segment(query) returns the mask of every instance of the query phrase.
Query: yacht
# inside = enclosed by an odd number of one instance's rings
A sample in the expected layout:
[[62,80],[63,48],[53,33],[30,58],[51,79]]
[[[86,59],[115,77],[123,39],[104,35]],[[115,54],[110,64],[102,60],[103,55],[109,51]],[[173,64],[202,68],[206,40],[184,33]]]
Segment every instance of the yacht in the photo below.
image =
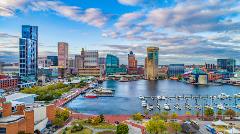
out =
[[142,102],[142,107],[146,107],[147,105],[146,101],[144,99]]
[[178,105],[180,104],[176,104],[175,106],[174,104],[174,108],[178,110],[181,110],[180,106]]
[[153,105],[147,105],[147,110],[151,111],[152,109],[153,111]]
[[163,109],[167,111],[171,110],[169,104],[165,103],[163,107]]
[[234,94],[235,99],[236,98],[240,98],[240,93],[236,94]]
[[217,107],[217,109],[221,110],[225,110],[225,106],[224,108],[223,104],[218,104]]
[[228,95],[224,93],[220,93],[222,94],[218,95],[218,98],[223,100],[229,98],[229,95]]
[[120,82],[128,82],[129,80],[127,78],[123,77],[121,77],[119,81]]

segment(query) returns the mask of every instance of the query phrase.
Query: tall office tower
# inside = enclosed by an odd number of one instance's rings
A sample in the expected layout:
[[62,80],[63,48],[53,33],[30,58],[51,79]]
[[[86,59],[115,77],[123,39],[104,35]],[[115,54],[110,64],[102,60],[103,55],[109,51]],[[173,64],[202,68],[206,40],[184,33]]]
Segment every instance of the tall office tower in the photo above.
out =
[[62,42],[58,42],[58,64],[59,68],[67,68],[68,66],[68,43]]
[[37,80],[38,64],[38,28],[37,26],[23,25],[22,28],[22,36],[19,41],[19,76],[21,77],[21,81],[29,82],[33,82]]
[[59,78],[63,78],[66,77],[68,65],[68,43],[62,42],[58,42],[58,68]]
[[224,69],[228,71],[229,72],[234,72],[235,70],[236,64],[236,60],[234,59],[217,59],[217,65],[218,69]]
[[158,58],[159,48],[157,47],[148,47],[147,50],[147,58],[144,60],[146,60],[145,63],[146,61],[145,65],[146,63],[145,69],[146,67],[146,74],[145,78],[149,80],[156,80],[158,77]]
[[98,63],[101,73],[101,75],[105,75],[106,63],[106,58],[104,57],[99,57],[98,59]]
[[137,61],[135,57],[135,53],[134,55],[132,51],[130,51],[130,53],[128,55],[128,74],[137,74]]
[[168,76],[171,77],[178,77],[180,75],[184,74],[184,64],[170,64],[168,67]]
[[73,58],[69,58],[68,61],[68,68],[75,68],[75,60]]
[[51,60],[51,64],[52,62],[51,66],[58,66],[58,56],[47,56],[47,59]]

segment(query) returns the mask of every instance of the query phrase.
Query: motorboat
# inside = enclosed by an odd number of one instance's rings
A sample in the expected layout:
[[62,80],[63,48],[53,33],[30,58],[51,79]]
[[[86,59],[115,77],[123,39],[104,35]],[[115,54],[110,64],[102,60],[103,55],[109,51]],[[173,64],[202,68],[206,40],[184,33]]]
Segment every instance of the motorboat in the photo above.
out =
[[178,110],[181,110],[180,106],[178,105],[180,104],[176,104],[175,106],[174,104],[174,108]]
[[222,94],[218,95],[218,98],[223,100],[229,98],[229,95],[228,95],[224,93],[220,93]]
[[240,109],[240,104],[239,104],[235,107],[238,109]]
[[141,100],[145,98],[143,96],[139,96],[139,100],[140,98]]
[[147,105],[147,103],[144,99],[142,102],[142,107],[146,107]]
[[240,93],[236,94],[234,94],[235,99],[236,98],[240,98]]
[[147,105],[147,110],[151,111],[152,109],[153,111],[153,105]]
[[157,96],[157,99],[160,100],[165,100],[167,98],[164,96]]
[[114,92],[114,90],[110,89],[105,89],[101,87],[100,88],[94,89],[92,91],[93,93],[100,94],[113,94]]
[[165,103],[163,107],[163,109],[167,111],[171,110],[169,104]]
[[225,110],[225,106],[224,108],[223,104],[218,104],[217,107],[217,109],[221,110]]
[[87,98],[97,98],[97,95],[93,93],[86,93],[84,97]]

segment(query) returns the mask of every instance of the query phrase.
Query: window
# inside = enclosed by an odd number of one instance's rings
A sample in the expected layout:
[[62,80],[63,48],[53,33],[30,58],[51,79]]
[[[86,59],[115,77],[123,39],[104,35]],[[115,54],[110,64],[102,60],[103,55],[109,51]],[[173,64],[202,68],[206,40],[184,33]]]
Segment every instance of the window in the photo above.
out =
[[0,134],[6,134],[6,128],[0,128]]

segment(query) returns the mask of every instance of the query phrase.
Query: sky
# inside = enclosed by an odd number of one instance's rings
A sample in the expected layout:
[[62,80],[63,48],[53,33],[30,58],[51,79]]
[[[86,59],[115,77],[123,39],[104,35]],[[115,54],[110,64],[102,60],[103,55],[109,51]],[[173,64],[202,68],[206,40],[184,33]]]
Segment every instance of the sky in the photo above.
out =
[[108,53],[118,55],[121,63],[126,64],[128,51],[133,51],[137,58],[139,64],[143,64],[146,56],[146,47],[153,46],[159,47],[159,65],[175,63],[193,64],[216,63],[216,59],[221,58],[234,58],[238,61],[240,57],[240,0],[0,0],[0,61],[9,62],[16,62],[18,58],[18,53],[19,39],[21,36],[21,25],[33,25],[39,27],[39,56],[53,55],[57,55],[57,42],[63,41],[69,43],[69,53],[73,56],[80,53],[82,47],[88,50],[99,50],[100,55],[103,56]]

